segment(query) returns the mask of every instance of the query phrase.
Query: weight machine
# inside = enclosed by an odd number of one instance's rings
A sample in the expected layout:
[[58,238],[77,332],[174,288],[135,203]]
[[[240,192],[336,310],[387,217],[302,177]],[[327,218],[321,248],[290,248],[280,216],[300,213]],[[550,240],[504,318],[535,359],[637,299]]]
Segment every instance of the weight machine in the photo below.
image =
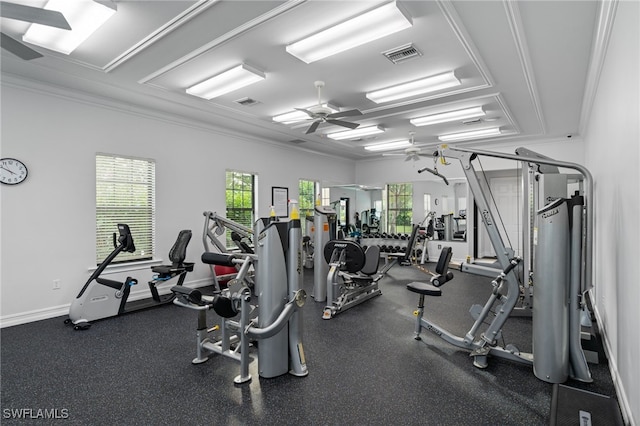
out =
[[[429,284],[416,282],[407,285],[408,290],[420,294],[420,300],[416,314],[416,339],[420,338],[421,329],[426,328],[453,345],[470,350],[476,367],[487,368],[487,356],[492,355],[534,366],[534,374],[542,380],[554,383],[564,382],[568,376],[587,383],[592,380],[581,345],[581,313],[586,305],[586,293],[592,286],[593,196],[593,180],[589,171],[578,164],[553,160],[522,149],[517,150],[517,155],[439,145],[434,155],[434,163],[438,158],[443,165],[449,164],[446,159],[459,159],[496,255],[500,273],[492,282],[493,288],[491,296],[483,307],[477,305],[470,310],[476,322],[464,337],[459,337],[423,318],[424,296],[440,296],[441,290],[433,283]],[[530,260],[517,257],[512,249],[505,246],[472,162],[479,156],[508,159],[535,165],[561,167],[578,171],[584,177],[584,196],[575,196],[570,199],[560,198],[549,203],[537,211],[538,221],[538,240],[535,251],[535,269],[530,273],[534,284],[533,301],[533,354],[522,353],[513,345],[497,346],[503,326],[522,297],[515,268],[521,263],[527,264]],[[480,329],[486,322],[488,327],[478,335]],[[492,311],[495,316],[489,322],[489,315]],[[437,176],[441,176],[434,167]]]
[[340,313],[374,297],[382,294],[378,286],[378,281],[382,278],[383,274],[377,272],[381,249],[377,246],[369,246],[365,251],[357,242],[346,240],[331,240],[325,245],[324,252],[325,259],[330,268],[327,277],[327,305],[323,312],[322,319],[330,319]]
[[[229,253],[225,243],[223,243],[217,237],[225,235],[227,230],[231,230],[231,237],[240,252],[244,253],[253,254],[254,250],[252,249],[254,232],[251,228],[221,216],[214,212],[206,211],[202,214],[205,216],[205,220],[202,239],[205,252],[213,252],[209,244],[210,241],[219,253]],[[235,278],[236,274],[226,274],[220,277],[216,273],[214,264],[210,264],[210,268],[213,276],[216,292],[221,290],[220,282],[226,281]],[[252,278],[248,274],[244,279],[249,280]],[[237,268],[237,264],[225,265]]]
[[[177,295],[174,304],[198,311],[196,357],[191,362],[197,364],[204,363],[214,354],[225,356],[240,362],[240,374],[233,379],[236,384],[248,383],[252,378],[249,373],[250,355],[250,341],[259,339],[258,352],[258,369],[261,377],[270,378],[287,373],[297,376],[308,375],[302,340],[302,318],[299,310],[306,302],[306,293],[302,287],[302,268],[300,219],[292,219],[286,222],[271,222],[260,219],[256,225],[257,241],[257,254],[247,253],[221,253],[205,252],[202,256],[202,262],[212,265],[239,265],[238,276],[229,282],[227,289],[210,296],[204,296],[199,290],[176,286],[171,290]],[[256,284],[260,289],[258,296],[258,318],[250,318],[255,307],[251,305],[251,289],[245,284],[251,267],[256,268]],[[222,326],[211,328],[207,327],[207,313],[212,308],[222,319]],[[221,329],[221,338],[209,337],[209,332]]]

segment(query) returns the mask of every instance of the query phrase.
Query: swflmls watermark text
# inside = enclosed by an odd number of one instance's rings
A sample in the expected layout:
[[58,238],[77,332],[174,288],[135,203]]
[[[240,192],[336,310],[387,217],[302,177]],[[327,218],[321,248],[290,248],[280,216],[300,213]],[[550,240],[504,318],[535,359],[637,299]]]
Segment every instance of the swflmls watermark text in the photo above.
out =
[[4,408],[2,411],[2,419],[7,419],[69,419],[69,410],[65,408],[35,409],[37,408]]

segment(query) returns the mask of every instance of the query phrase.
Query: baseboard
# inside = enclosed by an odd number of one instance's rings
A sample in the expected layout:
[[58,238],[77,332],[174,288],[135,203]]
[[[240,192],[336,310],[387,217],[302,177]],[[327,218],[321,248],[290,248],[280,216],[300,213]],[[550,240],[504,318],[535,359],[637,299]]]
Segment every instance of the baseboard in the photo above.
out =
[[602,317],[599,312],[597,306],[592,306],[601,336],[610,371],[617,395],[618,400],[624,420],[626,425],[635,425],[637,424],[633,418],[633,415],[630,404],[617,367],[617,360],[611,356],[612,352],[606,329],[603,325]]
[[70,304],[66,304],[58,306],[8,315],[0,317],[0,328],[4,328],[19,325],[66,315],[69,313]]
[[[36,310],[7,315],[0,317],[0,329],[3,328],[25,324],[37,321],[44,320],[66,315],[69,313],[70,303],[67,304]],[[196,280],[185,283],[184,285],[191,288],[197,288],[212,285],[212,278],[206,278],[204,279]],[[144,299],[150,297],[149,291],[145,289],[133,292],[130,295],[129,300],[132,301]],[[168,294],[170,291],[170,285],[163,288],[159,288],[159,295]]]

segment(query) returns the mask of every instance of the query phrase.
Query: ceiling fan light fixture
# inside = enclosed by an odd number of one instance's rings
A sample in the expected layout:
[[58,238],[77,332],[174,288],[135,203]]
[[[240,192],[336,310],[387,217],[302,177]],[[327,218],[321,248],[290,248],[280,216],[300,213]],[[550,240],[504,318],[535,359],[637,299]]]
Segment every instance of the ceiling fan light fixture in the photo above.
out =
[[415,126],[425,126],[454,121],[480,117],[487,115],[481,105],[477,107],[474,107],[451,111],[419,117],[409,120]]
[[412,26],[412,19],[400,6],[394,1],[369,11],[287,46],[286,51],[304,62],[308,64],[333,55],[384,37]]
[[364,146],[364,150],[375,152],[393,150],[397,149],[406,148],[412,145],[409,140],[397,140],[399,141],[394,141],[382,143],[375,144]]
[[381,89],[366,93],[367,98],[376,103],[383,103],[405,98],[413,97],[427,93],[438,91],[461,85],[460,79],[456,76],[455,71],[451,71],[439,74],[420,79],[397,85]]
[[443,135],[438,136],[438,139],[443,142],[459,141],[466,140],[483,138],[491,136],[495,136],[503,134],[500,127],[492,127],[478,130],[455,133]]
[[335,140],[339,140],[354,139],[365,136],[382,133],[386,130],[380,126],[371,126],[359,128],[351,130],[341,131],[327,134],[327,138],[328,137]]
[[60,11],[70,24],[72,30],[67,30],[39,24],[31,24],[22,38],[23,41],[68,55],[87,39],[111,17],[115,14],[117,7],[115,3],[110,1],[100,2],[85,0],[80,1],[58,0],[49,0],[43,9]]
[[209,100],[265,79],[265,74],[261,71],[249,66],[245,64],[241,64],[212,77],[186,89],[186,93]]

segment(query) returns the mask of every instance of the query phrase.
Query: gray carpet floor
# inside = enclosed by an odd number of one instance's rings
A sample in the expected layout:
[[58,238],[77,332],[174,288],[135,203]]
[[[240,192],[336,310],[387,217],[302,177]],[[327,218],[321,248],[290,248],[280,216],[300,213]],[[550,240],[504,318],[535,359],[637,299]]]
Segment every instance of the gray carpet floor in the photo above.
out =
[[[475,369],[467,352],[452,346],[427,331],[420,342],[414,339],[414,311],[419,296],[406,290],[406,283],[417,280],[427,281],[429,276],[413,266],[394,266],[379,283],[383,294],[326,321],[321,318],[324,305],[310,299],[302,309],[304,321],[304,345],[309,375],[301,378],[287,375],[265,380],[258,375],[256,352],[250,370],[254,380],[244,385],[234,385],[233,378],[239,374],[239,362],[215,355],[207,362],[196,366],[190,362],[195,356],[196,312],[172,304],[96,322],[88,331],[76,331],[63,324],[63,317],[1,329],[1,402],[4,424],[40,424],[59,423],[85,425],[272,425],[293,424],[316,425],[543,425],[549,422],[553,386],[535,378],[531,367],[490,357],[488,369]],[[426,316],[452,332],[463,336],[473,322],[467,310],[474,303],[484,304],[491,291],[490,279],[454,271],[455,279],[443,286],[443,296],[427,300]],[[523,352],[531,352],[531,318],[510,318],[503,331],[504,342],[515,344]],[[590,365],[594,383],[586,384],[568,381],[567,385],[614,397],[615,391],[606,362]],[[55,410],[65,420],[17,419],[8,414],[15,409],[31,409],[34,417],[41,410]],[[313,272],[305,269],[305,287],[310,295],[313,287]],[[210,326],[218,322],[214,314],[210,313]]]

